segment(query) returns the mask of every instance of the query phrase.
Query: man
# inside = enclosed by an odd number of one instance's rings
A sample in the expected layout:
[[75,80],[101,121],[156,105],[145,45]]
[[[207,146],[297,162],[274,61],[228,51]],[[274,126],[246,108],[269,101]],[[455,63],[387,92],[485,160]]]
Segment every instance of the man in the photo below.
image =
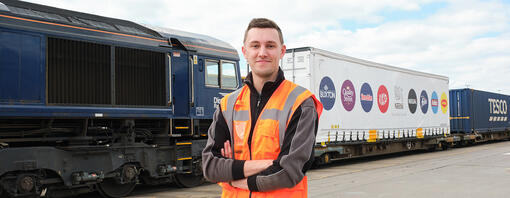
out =
[[313,162],[313,150],[319,117],[322,111],[322,104],[307,90],[291,82],[284,79],[283,71],[279,67],[278,62],[284,55],[286,50],[280,28],[273,21],[262,18],[256,18],[251,21],[245,33],[242,52],[252,70],[245,80],[245,85],[240,89],[224,97],[215,113],[208,134],[208,142],[202,153],[204,177],[212,182],[219,182],[222,187],[222,197],[307,197],[307,180],[305,174]]

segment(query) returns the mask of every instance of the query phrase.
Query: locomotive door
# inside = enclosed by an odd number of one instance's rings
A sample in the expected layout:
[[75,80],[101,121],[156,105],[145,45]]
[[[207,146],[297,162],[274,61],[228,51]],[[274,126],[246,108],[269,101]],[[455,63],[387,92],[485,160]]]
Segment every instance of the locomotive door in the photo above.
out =
[[171,76],[172,84],[172,102],[174,111],[174,115],[177,119],[178,117],[184,118],[189,116],[190,96],[190,73],[188,56],[186,52],[180,50],[176,50],[171,53],[171,68],[172,78]]
[[200,119],[211,119],[217,106],[218,106],[222,97],[236,90],[239,86],[241,84],[238,71],[237,62],[233,61],[222,60],[217,58],[191,56],[191,58],[196,64],[193,65],[194,93],[194,107],[191,108],[191,114],[193,118]]

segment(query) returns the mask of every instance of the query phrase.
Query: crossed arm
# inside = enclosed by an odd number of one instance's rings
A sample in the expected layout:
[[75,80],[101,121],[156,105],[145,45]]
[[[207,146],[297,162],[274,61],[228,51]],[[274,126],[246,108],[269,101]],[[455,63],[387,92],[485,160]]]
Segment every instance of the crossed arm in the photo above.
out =
[[[243,170],[245,178],[238,180],[231,181],[230,184],[234,187],[235,187],[248,190],[247,177],[257,174],[265,170],[273,164],[273,160],[247,160],[249,161],[245,161]],[[221,150],[221,153],[223,157],[231,159],[233,158],[230,142],[229,140],[228,140],[224,142],[224,146]]]
[[280,152],[276,160],[238,160],[232,159],[232,152],[230,142],[230,133],[220,110],[215,113],[213,121],[209,130],[208,142],[202,153],[203,165],[203,169],[205,178],[212,182],[229,182],[232,186],[253,191],[259,191],[264,192],[284,188],[290,188],[294,186],[302,180],[306,171],[310,168],[313,161],[313,147],[317,130],[318,116],[314,106],[313,100],[309,99],[304,102],[295,112],[290,121],[284,135],[283,143],[280,147]]

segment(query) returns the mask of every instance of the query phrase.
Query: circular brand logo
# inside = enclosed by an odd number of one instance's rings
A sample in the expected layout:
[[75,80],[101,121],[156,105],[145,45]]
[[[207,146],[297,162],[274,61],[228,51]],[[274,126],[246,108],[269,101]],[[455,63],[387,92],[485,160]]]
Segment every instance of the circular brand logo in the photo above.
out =
[[342,85],[341,90],[341,100],[344,107],[347,111],[351,111],[354,107],[355,101],[355,92],[354,87],[351,81],[349,80],[345,80]]
[[378,89],[377,96],[377,100],[379,108],[382,113],[386,113],[387,109],[388,111],[389,103],[389,97],[388,92],[385,86],[383,85],[381,85]]
[[445,113],[446,115],[448,108],[447,110],[448,106],[448,102],[447,95],[443,92],[441,96],[441,109],[444,115]]
[[408,104],[410,112],[414,114],[416,110],[417,106],[417,97],[415,92],[414,89],[410,89],[409,93],[408,94]]
[[370,86],[368,83],[364,83],[361,88],[360,93],[360,99],[361,105],[364,111],[366,112],[370,112],[371,109],[373,104],[373,94]]
[[335,87],[332,80],[328,77],[326,76],[321,80],[319,90],[319,98],[325,110],[331,110],[333,107],[335,103],[336,95]]
[[425,90],[424,89],[421,93],[420,100],[420,106],[423,113],[426,114],[428,110],[428,96]]
[[436,92],[434,91],[431,96],[431,107],[434,114],[436,114],[438,112],[439,102],[438,97]]

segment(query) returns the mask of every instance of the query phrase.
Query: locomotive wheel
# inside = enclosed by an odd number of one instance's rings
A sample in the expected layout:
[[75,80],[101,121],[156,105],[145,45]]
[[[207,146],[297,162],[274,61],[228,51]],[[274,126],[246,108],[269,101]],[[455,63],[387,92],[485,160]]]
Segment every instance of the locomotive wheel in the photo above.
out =
[[181,187],[189,188],[198,186],[204,183],[204,180],[202,176],[201,175],[187,174],[177,174],[175,175],[176,183],[177,185]]
[[124,184],[120,184],[115,181],[115,179],[105,179],[104,181],[98,184],[97,185],[97,189],[98,191],[103,197],[108,198],[117,198],[126,196],[132,192],[136,185],[136,182],[133,182]]

